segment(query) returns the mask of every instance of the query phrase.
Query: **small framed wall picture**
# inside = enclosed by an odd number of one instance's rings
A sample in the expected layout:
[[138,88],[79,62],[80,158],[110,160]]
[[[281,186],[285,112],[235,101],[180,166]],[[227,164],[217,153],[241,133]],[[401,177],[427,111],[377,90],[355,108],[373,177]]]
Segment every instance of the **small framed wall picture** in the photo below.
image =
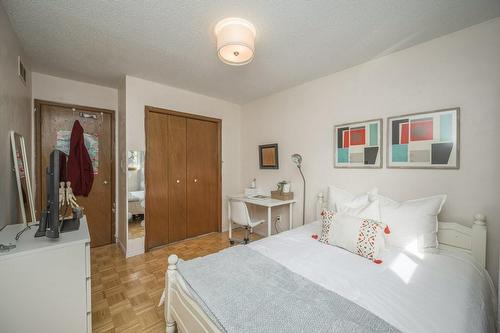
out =
[[412,168],[435,169],[459,169],[459,118],[460,108],[454,108],[418,113],[410,114],[388,118],[388,127],[387,140],[388,144],[387,163],[389,168]]
[[382,119],[375,119],[366,121],[337,125],[334,128],[334,168],[382,168]]
[[279,169],[278,144],[268,144],[264,145],[259,145],[259,161],[260,169]]

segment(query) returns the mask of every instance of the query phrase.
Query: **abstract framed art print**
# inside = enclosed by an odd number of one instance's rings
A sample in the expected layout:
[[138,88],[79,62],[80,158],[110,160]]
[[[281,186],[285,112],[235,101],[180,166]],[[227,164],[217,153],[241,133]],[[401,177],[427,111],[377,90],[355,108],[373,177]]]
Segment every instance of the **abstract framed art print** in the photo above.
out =
[[334,168],[382,168],[382,119],[374,119],[374,120],[338,125],[334,127]]
[[388,132],[387,141],[388,143],[387,162],[388,168],[412,168],[459,169],[459,118],[460,108],[456,108],[446,109],[400,116],[387,118]]

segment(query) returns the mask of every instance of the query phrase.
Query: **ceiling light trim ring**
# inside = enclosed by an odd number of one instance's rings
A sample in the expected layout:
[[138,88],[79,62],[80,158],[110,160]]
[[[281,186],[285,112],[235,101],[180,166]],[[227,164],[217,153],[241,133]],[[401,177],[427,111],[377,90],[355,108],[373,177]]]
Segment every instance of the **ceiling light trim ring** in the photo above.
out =
[[231,17],[223,19],[217,23],[214,30],[215,30],[215,34],[218,35],[221,31],[223,29],[228,26],[233,25],[240,25],[244,26],[249,30],[252,32],[254,38],[256,38],[256,31],[255,27],[252,23],[247,20],[240,18],[234,17]]

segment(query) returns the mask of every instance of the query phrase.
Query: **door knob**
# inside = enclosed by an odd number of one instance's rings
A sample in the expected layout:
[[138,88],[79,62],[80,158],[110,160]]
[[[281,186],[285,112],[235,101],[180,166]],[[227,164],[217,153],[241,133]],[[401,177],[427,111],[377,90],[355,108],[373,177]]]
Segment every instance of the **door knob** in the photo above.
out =
[[103,183],[105,185],[109,184],[107,183],[109,182],[105,180]]
[[197,183],[198,181],[198,179],[194,179],[194,182]]
[[180,183],[180,180],[178,179],[177,178],[176,183]]

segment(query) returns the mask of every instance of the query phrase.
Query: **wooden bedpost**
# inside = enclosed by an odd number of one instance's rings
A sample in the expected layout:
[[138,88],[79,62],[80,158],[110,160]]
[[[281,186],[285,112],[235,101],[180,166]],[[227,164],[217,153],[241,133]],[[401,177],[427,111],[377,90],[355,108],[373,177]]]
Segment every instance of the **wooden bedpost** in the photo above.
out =
[[482,214],[478,213],[474,215],[474,221],[472,226],[471,245],[471,251],[476,260],[484,267],[486,263],[486,240],[487,236],[486,217]]
[[168,257],[167,280],[168,278],[167,285],[167,299],[165,304],[166,322],[166,333],[175,333],[176,329],[175,325],[175,321],[173,319],[171,311],[171,297],[172,299],[171,287],[174,282],[175,278],[175,274],[177,269],[178,255],[173,254]]

